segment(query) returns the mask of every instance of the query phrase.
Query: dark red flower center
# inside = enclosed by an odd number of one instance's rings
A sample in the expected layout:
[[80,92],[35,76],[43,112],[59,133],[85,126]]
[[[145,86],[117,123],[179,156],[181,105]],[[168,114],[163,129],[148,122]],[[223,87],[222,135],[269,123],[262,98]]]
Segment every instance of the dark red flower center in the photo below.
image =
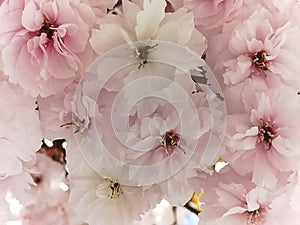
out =
[[163,137],[163,138],[160,143],[161,145],[161,146],[165,147],[166,152],[168,155],[174,151],[179,145],[180,141],[180,135],[175,132],[176,131],[170,130],[172,131],[167,131]]
[[268,70],[269,63],[266,57],[267,57],[267,53],[266,52],[262,50],[263,51],[260,51],[254,54],[253,59],[253,63],[257,66],[262,70]]
[[264,143],[264,146],[266,150],[270,150],[270,149],[272,145],[272,141],[276,135],[276,131],[272,127],[270,124],[270,121],[266,121],[262,119],[260,119],[262,123],[262,125],[258,127],[258,141]]
[[52,29],[53,27],[48,20],[45,20],[41,28],[39,29],[38,34],[39,35],[43,34],[41,33],[46,33],[48,39],[52,39],[52,37],[54,34],[54,30]]
[[34,182],[38,185],[39,184],[42,182],[42,176],[38,174],[31,174],[32,177]]

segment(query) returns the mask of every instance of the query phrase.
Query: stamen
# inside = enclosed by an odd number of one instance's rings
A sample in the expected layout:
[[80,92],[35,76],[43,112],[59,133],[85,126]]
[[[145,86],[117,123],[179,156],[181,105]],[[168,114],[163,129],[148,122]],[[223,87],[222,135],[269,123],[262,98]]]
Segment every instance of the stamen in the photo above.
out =
[[38,31],[38,35],[42,35],[40,34],[45,33],[47,34],[47,38],[50,40],[54,34],[54,30],[52,29],[53,27],[48,20],[45,20],[42,26]]
[[246,222],[247,220],[247,225],[260,225],[262,224],[264,220],[264,216],[262,212],[261,213],[262,209],[257,209],[257,210],[245,212],[247,213]]
[[137,48],[135,52],[136,52],[136,58],[140,59],[141,61],[138,67],[138,69],[142,68],[147,62],[148,58],[148,54],[149,54],[151,49],[153,49],[158,46],[158,43],[152,46],[148,46],[148,45],[140,47]]
[[73,125],[75,128],[74,133],[77,133],[82,131],[86,128],[85,125],[85,119],[81,120],[77,118],[76,120],[75,118],[75,120],[68,123],[66,123],[59,126],[62,127],[69,126]]
[[191,198],[184,206],[186,208],[197,215],[201,212],[202,212],[202,208],[201,207],[204,203],[199,201],[204,194],[205,193],[203,189],[202,188],[199,194],[193,193],[192,197]]
[[266,60],[267,54],[264,50],[260,51],[254,54],[253,59],[253,63],[254,63],[262,70],[268,70],[268,68],[269,64],[267,58]]
[[272,145],[272,141],[276,135],[276,133],[273,129],[270,124],[270,121],[265,121],[261,118],[262,125],[258,127],[258,141],[264,143],[264,146],[266,150],[270,150],[270,149]]
[[120,183],[117,182],[119,181],[114,180],[110,180],[110,185],[109,187],[111,192],[108,196],[109,198],[114,199],[118,198],[123,192],[122,191]]
[[179,147],[180,141],[180,135],[178,134],[173,130],[170,131],[167,131],[163,137],[163,138],[160,143],[161,146],[165,147],[165,150],[168,156],[173,152],[175,151],[178,146],[184,153],[184,151],[183,149]]

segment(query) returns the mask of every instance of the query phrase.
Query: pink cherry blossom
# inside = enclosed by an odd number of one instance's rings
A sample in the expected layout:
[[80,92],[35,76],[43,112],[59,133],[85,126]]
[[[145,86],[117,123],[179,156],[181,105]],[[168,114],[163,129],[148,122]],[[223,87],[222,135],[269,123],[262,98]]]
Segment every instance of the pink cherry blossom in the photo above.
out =
[[[204,93],[191,94],[195,87],[193,81],[187,77],[181,74],[174,78],[178,84],[172,83],[167,86],[162,82],[160,84],[151,78],[148,82],[139,83],[137,88],[134,88],[135,94],[131,94],[129,90],[124,96],[120,93],[101,90],[97,101],[100,106],[100,112],[103,116],[96,127],[106,151],[116,159],[127,164],[137,166],[137,170],[131,172],[131,178],[142,185],[144,181],[148,184],[151,177],[151,184],[155,184],[158,194],[170,201],[173,205],[178,205],[188,200],[193,190],[189,186],[185,179],[191,176],[195,176],[195,168],[199,167],[200,159],[203,154],[206,142],[197,145],[200,137],[209,131],[210,127],[210,113],[208,108],[205,104]],[[147,91],[153,95],[142,99],[132,106],[131,103],[135,101],[135,97],[141,95]],[[96,167],[108,167],[112,165],[100,164]],[[89,154],[96,154],[97,149],[93,149]],[[154,173],[157,174],[154,180],[150,175]],[[189,156],[193,158],[188,162]],[[181,89],[177,85],[182,85]],[[184,97],[184,93],[189,95]],[[190,98],[190,102],[185,98]],[[180,104],[175,102],[180,100]],[[151,166],[156,165],[155,169]]]
[[[300,65],[297,61],[300,57],[300,3],[296,0],[78,0],[0,0],[0,129],[0,224],[49,225],[167,225],[175,224],[186,225],[300,225],[300,218],[300,148],[299,128],[300,124]],[[205,193],[201,201],[201,214],[193,213],[184,206],[193,192],[198,193],[203,189]],[[215,81],[204,67],[210,66],[219,85]]]
[[[92,29],[92,36],[90,41],[93,48],[99,55],[123,43],[131,43],[137,41],[159,40],[168,41],[182,45],[187,46],[201,56],[206,47],[206,41],[204,36],[194,28],[193,15],[192,13],[188,13],[186,9],[181,8],[172,13],[165,13],[166,2],[159,0],[150,1],[148,0],[144,0],[142,6],[127,1],[123,1],[122,10],[122,15],[117,17],[110,15],[100,20],[101,24],[99,29]],[[155,11],[156,17],[152,16]]]
[[274,225],[285,224],[285,222],[292,224],[297,224],[298,220],[297,218],[299,211],[294,210],[298,208],[291,205],[294,199],[296,201],[295,195],[298,184],[298,179],[296,173],[291,177],[287,186],[283,186],[279,188],[269,190],[252,184],[250,183],[249,176],[246,177],[237,175],[234,171],[231,170],[224,173],[206,177],[198,177],[198,184],[203,183],[206,188],[214,186],[214,190],[207,191],[202,200],[207,204],[203,204],[203,211],[200,215],[204,222],[203,224],[215,225],[232,224],[259,225]]
[[201,200],[204,204],[202,207],[203,210],[200,214],[200,224],[211,225],[220,225],[226,224],[237,225],[241,224],[246,225],[262,225],[268,215],[274,197],[282,194],[283,189],[276,189],[277,187],[271,190],[256,186],[251,181],[251,177],[249,174],[242,176],[237,173],[231,168],[230,165],[226,167],[219,173],[215,172],[211,175],[202,172],[197,174],[198,176],[190,179],[189,183],[195,188],[201,187],[206,191]]
[[[193,189],[197,194],[202,188],[205,192],[201,198],[201,202],[205,203],[200,207],[204,210],[199,214],[200,220],[199,224],[204,225],[216,225],[218,221],[226,211],[223,207],[220,207],[219,198],[216,193],[216,189],[220,183],[228,184],[236,182],[243,184],[248,190],[255,187],[251,182],[251,176],[248,175],[242,176],[237,173],[228,165],[218,173],[214,171],[212,165],[207,169],[211,172],[198,171],[197,176],[188,179],[188,182]],[[216,158],[215,162],[218,160]]]
[[[149,199],[147,197],[147,192],[143,187],[123,185],[117,181],[122,175],[125,172],[123,168],[117,168],[115,167],[108,171],[111,175],[111,177],[103,177],[92,170],[86,163],[77,149],[73,149],[73,156],[69,159],[68,164],[73,168],[69,178],[71,186],[71,192],[69,200],[72,207],[80,219],[90,224],[98,225],[107,224],[133,224],[133,220],[138,219],[138,216],[151,207],[149,204]],[[76,165],[76,169],[75,167],[71,165]]]
[[222,217],[219,218],[217,224],[229,225],[232,224],[260,225],[264,225],[265,218],[268,213],[269,209],[269,205],[271,204],[274,194],[268,190],[260,187],[257,187],[251,190],[247,190],[242,184],[230,183],[232,184],[224,184],[220,183],[218,188],[216,188],[216,192],[219,198],[220,206],[226,210]]
[[[228,117],[228,124],[227,139],[226,143],[228,150],[226,157],[238,173],[243,174],[253,172],[253,176],[252,181],[257,184],[269,187],[277,183],[278,179],[284,179],[285,175],[282,173],[297,169],[297,165],[295,157],[299,155],[298,146],[299,139],[297,136],[297,132],[299,124],[297,119],[299,100],[296,90],[287,87],[275,88],[261,92],[259,91],[255,93],[255,89],[250,85],[255,82],[247,82],[240,91],[241,96],[241,103],[239,111],[231,113]],[[230,101],[231,96],[228,91],[227,97]]]
[[75,77],[81,74],[92,58],[92,52],[88,44],[88,41],[90,29],[94,22],[94,15],[90,6],[83,2],[72,0],[66,1],[62,0],[56,1],[35,0],[14,2],[14,1],[7,0],[2,3],[0,10],[0,18],[7,21],[6,26],[1,29],[0,38],[1,53],[4,67],[4,73],[9,76],[9,82],[17,83],[33,96],[48,96],[62,89],[73,81]]
[[226,71],[224,74],[224,82],[228,85],[234,85],[243,81],[248,78],[256,79],[261,77],[267,82],[270,87],[279,86],[283,83],[289,86],[299,86],[299,76],[296,75],[299,69],[296,62],[297,55],[300,52],[296,44],[300,33],[299,28],[294,26],[281,16],[277,14],[275,17],[266,9],[262,7],[257,9],[254,13],[247,18],[236,25],[231,34],[228,44],[228,48],[232,55],[232,59],[225,61],[224,64]]

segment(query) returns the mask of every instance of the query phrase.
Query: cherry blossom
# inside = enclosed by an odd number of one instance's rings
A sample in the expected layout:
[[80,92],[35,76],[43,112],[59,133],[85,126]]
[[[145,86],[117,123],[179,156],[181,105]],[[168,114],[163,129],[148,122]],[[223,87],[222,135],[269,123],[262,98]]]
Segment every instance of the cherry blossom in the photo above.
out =
[[295,0],[82,0],[0,0],[0,128],[0,224],[49,225],[188,225],[298,225],[300,221],[300,164],[299,135],[300,119],[300,80],[299,71],[300,3]]
[[[282,172],[296,170],[297,164],[294,157],[299,155],[298,146],[297,130],[298,124],[295,120],[290,120],[290,118],[296,118],[298,101],[298,97],[294,89],[286,87],[276,88],[270,89],[263,92],[255,92],[251,84],[256,84],[253,82],[249,82],[240,88],[242,98],[240,100],[241,104],[238,112],[232,113],[228,116],[228,120],[227,145],[228,149],[227,159],[232,162],[231,166],[235,168],[238,173],[243,174],[253,171],[253,182],[259,185],[270,187],[275,184],[280,177],[284,178]],[[230,93],[226,97],[230,98]]]
[[[92,29],[92,36],[90,41],[93,48],[99,55],[114,47],[124,43],[131,43],[137,41],[162,40],[176,43],[190,47],[194,51],[201,55],[206,47],[206,41],[204,36],[194,28],[193,16],[192,13],[188,13],[186,9],[181,8],[172,13],[165,13],[165,9],[166,5],[165,1],[155,0],[154,1],[144,0],[142,6],[129,2],[123,0],[122,12],[122,16],[117,16],[109,15],[101,20],[100,29]],[[152,13],[155,12],[156,16],[152,18]]]
[[265,220],[266,215],[269,210],[269,206],[272,201],[272,193],[266,189],[257,187],[251,190],[247,190],[243,185],[233,183],[229,184],[222,184],[222,182],[216,190],[219,200],[221,207],[225,208],[226,211],[216,224],[235,224],[258,225],[263,225]]
[[266,81],[270,87],[279,86],[283,83],[289,86],[299,86],[298,76],[295,76],[299,68],[297,68],[297,63],[293,62],[297,57],[298,51],[296,41],[300,35],[299,28],[294,26],[290,23],[288,21],[283,24],[281,19],[279,21],[280,15],[276,17],[272,16],[271,12],[264,8],[260,8],[255,11],[248,18],[236,25],[236,27],[232,32],[228,44],[228,49],[233,55],[232,59],[225,61],[224,64],[226,71],[224,74],[224,83],[230,85],[234,85],[241,82],[250,77],[254,79],[259,78],[266,80]]
[[[146,200],[147,198],[147,191],[142,187],[124,185],[118,181],[124,171],[120,168],[116,168],[112,171],[107,171],[112,175],[109,177],[103,177],[92,170],[86,163],[76,149],[73,149],[73,154],[72,159],[69,160],[71,173],[69,177],[71,187],[71,191],[69,200],[72,207],[80,219],[90,224],[132,224],[135,219],[138,219],[138,216],[152,206]],[[71,165],[76,165],[76,169]]]
[[1,53],[4,67],[4,73],[9,76],[9,81],[16,83],[23,87],[25,91],[35,97],[39,95],[44,97],[55,93],[65,87],[73,81],[75,77],[81,75],[84,69],[92,59],[92,51],[88,44],[89,33],[94,21],[94,15],[90,6],[84,2],[69,0],[71,1],[46,1],[42,0],[20,1],[17,4],[12,1],[8,0],[2,3],[0,11],[0,19],[8,21],[6,26],[0,32]]

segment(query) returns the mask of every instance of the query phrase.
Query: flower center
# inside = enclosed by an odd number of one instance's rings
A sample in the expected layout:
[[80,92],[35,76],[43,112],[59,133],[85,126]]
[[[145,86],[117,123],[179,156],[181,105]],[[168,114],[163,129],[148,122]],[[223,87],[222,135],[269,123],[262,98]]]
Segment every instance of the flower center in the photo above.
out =
[[96,189],[96,195],[100,198],[107,197],[110,199],[116,199],[122,195],[123,193],[121,185],[118,181],[114,179],[106,178],[105,181],[99,184],[98,185]]
[[41,33],[46,33],[48,39],[52,39],[52,37],[54,34],[54,30],[52,29],[53,27],[48,20],[45,20],[41,28],[39,29],[38,34],[39,35],[43,34]]
[[260,51],[254,54],[253,58],[253,62],[262,70],[268,70],[268,63],[269,65],[267,58],[266,60],[267,54],[264,50]]
[[156,44],[152,46],[147,45],[145,46],[138,47],[135,52],[136,52],[136,58],[140,60],[141,60],[140,65],[139,63],[138,69],[142,68],[147,62],[148,58],[148,54],[149,54],[151,49],[153,49],[159,45],[157,44]]
[[247,223],[247,225],[261,225],[264,219],[263,216],[264,218],[263,212],[262,214],[261,209],[259,209],[252,211],[248,211],[247,214],[247,219],[246,217]]
[[262,123],[262,125],[258,127],[258,140],[259,142],[263,142],[266,150],[268,150],[270,149],[272,145],[272,141],[274,138],[276,134],[276,132],[272,128],[270,124],[270,121],[267,121],[267,122],[262,119],[260,119]]
[[110,181],[110,185],[109,187],[111,192],[108,196],[109,198],[114,199],[118,198],[123,192],[122,191],[120,183],[119,184],[116,180],[112,180]]
[[179,146],[180,140],[180,135],[175,132],[176,131],[170,130],[172,131],[167,131],[163,137],[163,138],[160,143],[160,145],[164,147],[167,154],[168,155],[169,155]]
[[39,185],[42,181],[42,176],[39,174],[31,174],[32,177],[34,182],[35,182],[36,185]]

